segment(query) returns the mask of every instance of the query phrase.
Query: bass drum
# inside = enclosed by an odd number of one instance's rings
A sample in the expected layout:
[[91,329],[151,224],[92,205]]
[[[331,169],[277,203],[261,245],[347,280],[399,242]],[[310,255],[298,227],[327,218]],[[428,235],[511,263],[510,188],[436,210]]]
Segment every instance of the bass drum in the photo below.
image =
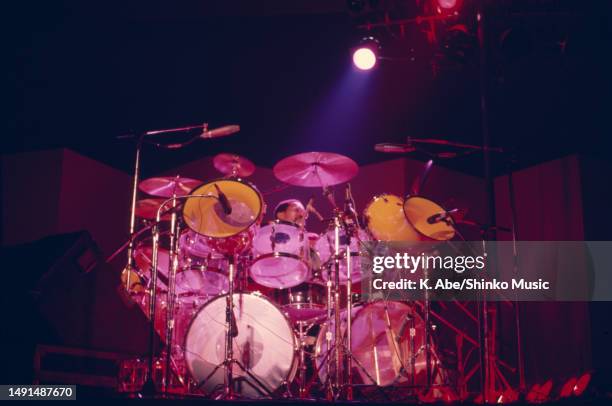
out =
[[[353,308],[352,334],[351,339],[352,353],[357,362],[352,362],[354,374],[365,385],[387,386],[398,383],[411,382],[414,374],[416,384],[425,384],[426,378],[425,333],[423,320],[413,307],[403,302],[391,301],[376,301],[359,308]],[[325,322],[321,327],[317,339],[315,351],[315,360],[321,382],[326,382],[327,374],[328,346],[326,340],[327,332],[331,330],[331,337],[333,341],[334,331],[333,323],[330,330]],[[346,310],[342,318],[342,334],[346,335]],[[415,353],[413,366],[410,360]]]
[[[233,340],[233,348],[234,358],[244,366],[249,374],[237,365],[233,365],[234,391],[244,397],[255,398],[266,397],[279,390],[282,386],[291,382],[295,376],[298,364],[296,354],[296,339],[290,323],[280,310],[266,298],[254,293],[237,293],[233,295],[234,311],[238,334]],[[227,294],[212,299],[201,308],[193,319],[186,334],[184,349],[185,359],[189,373],[198,387],[209,394],[222,388],[224,383],[224,371],[223,364],[225,356],[226,306]]]
[[[255,231],[254,229],[262,219],[264,212],[263,198],[255,186],[248,182],[240,179],[219,179],[204,184],[196,188],[190,193],[191,197],[186,199],[182,213],[184,221],[191,230],[198,234],[208,238],[207,244],[214,250],[226,254],[238,254],[249,248]],[[230,214],[225,213],[218,197],[221,192],[228,200],[231,210]],[[196,197],[197,195],[207,195],[213,198]]]
[[425,241],[445,241],[454,238],[455,231],[452,226],[442,221],[431,224],[427,221],[430,217],[447,211],[436,203],[428,199],[418,196],[411,196],[403,199],[395,195],[383,194],[373,198],[364,211],[364,219],[370,234],[379,241],[410,241],[414,242]]

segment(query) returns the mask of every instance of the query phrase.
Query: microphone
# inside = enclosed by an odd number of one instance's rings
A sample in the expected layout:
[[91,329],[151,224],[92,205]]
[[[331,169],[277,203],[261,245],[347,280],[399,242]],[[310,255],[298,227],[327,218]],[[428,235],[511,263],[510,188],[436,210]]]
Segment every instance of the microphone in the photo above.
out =
[[437,213],[427,218],[427,223],[430,224],[434,224],[442,221],[446,221],[447,219],[452,217],[450,215],[458,211],[456,208],[451,210],[440,213]]
[[306,206],[306,211],[312,213],[321,221],[325,220],[324,219],[324,218],[316,209],[313,205],[314,201],[314,197],[311,197],[308,202]]
[[240,125],[228,125],[210,130],[207,129],[202,132],[200,136],[202,138],[213,138],[227,136],[236,133],[240,131]]
[[232,212],[232,208],[230,203],[227,197],[221,190],[216,183],[214,186],[216,188],[218,196],[218,199],[221,205],[223,210],[226,215],[230,215]]
[[413,152],[417,149],[411,145],[407,144],[382,143],[381,143],[374,145],[374,150],[379,152],[388,153],[406,153]]
[[237,337],[239,332],[238,333],[238,328],[235,316],[232,311],[232,313],[230,316],[230,331],[229,333],[231,337]]

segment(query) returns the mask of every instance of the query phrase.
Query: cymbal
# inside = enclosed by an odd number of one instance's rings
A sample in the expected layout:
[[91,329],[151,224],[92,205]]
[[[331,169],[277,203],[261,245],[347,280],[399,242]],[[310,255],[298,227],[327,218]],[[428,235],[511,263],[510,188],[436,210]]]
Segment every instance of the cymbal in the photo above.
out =
[[[150,220],[155,220],[157,213],[157,211],[160,206],[166,199],[162,198],[149,198],[147,199],[142,199],[136,202],[136,209],[135,213],[137,217]],[[163,220],[169,220],[172,214],[168,213],[164,213],[161,218]],[[172,204],[168,203],[162,213],[167,211],[171,208]]]
[[276,178],[282,181],[293,185],[305,187],[326,187],[346,182],[353,178],[358,172],[358,165],[351,159],[345,156],[339,154],[326,152],[307,152],[294,155],[283,159],[275,165],[273,171]]
[[189,194],[189,192],[197,186],[203,183],[202,181],[195,179],[179,177],[156,177],[144,180],[139,185],[140,190],[150,195],[169,198],[173,196],[173,193],[176,193],[176,196],[183,196]]
[[226,153],[222,153],[215,156],[213,162],[214,166],[217,170],[225,175],[243,177],[241,178],[247,177],[253,174],[255,170],[255,165],[248,159],[235,154]]

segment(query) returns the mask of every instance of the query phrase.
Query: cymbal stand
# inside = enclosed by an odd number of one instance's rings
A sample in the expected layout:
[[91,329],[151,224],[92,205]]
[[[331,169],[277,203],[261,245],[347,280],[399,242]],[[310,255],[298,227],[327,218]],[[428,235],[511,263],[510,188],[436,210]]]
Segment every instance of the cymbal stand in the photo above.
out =
[[[163,135],[167,135],[172,133],[188,131],[195,129],[202,129],[206,130],[209,124],[205,123],[201,125],[177,128],[158,130],[153,130],[136,134],[128,134],[115,137],[118,139],[131,139],[136,138],[136,150],[135,154],[133,178],[131,196],[130,210],[129,231],[130,238],[134,235],[136,222],[136,207],[138,191],[138,185],[140,180],[142,148],[146,137]],[[125,269],[127,270],[127,281],[131,281],[131,272],[135,270],[133,254],[134,248],[134,240],[130,239],[128,243],[127,256],[127,264]],[[154,144],[155,146],[169,148],[162,144]],[[130,288],[129,283],[126,286],[126,291],[129,293]],[[172,146],[172,149],[180,148],[181,146]]]
[[223,361],[215,367],[205,379],[203,379],[199,386],[207,382],[222,366],[224,369],[224,377],[223,392],[221,396],[214,399],[218,400],[222,399],[227,400],[237,399],[238,397],[234,390],[234,382],[233,365],[236,365],[257,385],[256,390],[263,394],[270,396],[272,392],[238,360],[234,358],[233,347],[233,339],[238,336],[238,329],[234,312],[234,305],[233,301],[234,291],[234,284],[236,277],[236,254],[231,254],[227,256],[229,264],[228,270],[229,274],[229,284],[228,293],[226,296],[226,318],[225,341],[225,357]]
[[[143,134],[138,137],[136,148],[135,163],[133,179],[131,202],[130,211],[129,233],[130,237],[134,235],[135,227],[135,216],[138,186],[140,175],[140,171],[141,153],[143,141],[145,135]],[[126,267],[127,271],[127,281],[131,280],[131,273],[134,269],[134,260],[133,256],[134,246],[134,239],[130,238],[128,245],[127,254],[128,258]],[[128,282],[126,286],[128,294],[130,290],[130,283]]]
[[[346,387],[347,400],[353,400],[353,377],[352,373],[353,361],[372,382],[376,383],[369,373],[352,353],[352,286],[350,241],[352,230],[345,220],[346,213],[337,207],[332,193],[328,188],[324,188],[324,194],[332,206],[334,214],[334,247],[333,265],[327,270],[332,274],[327,277],[327,316],[328,330],[326,334],[327,354],[326,358],[327,376],[326,383],[328,400],[338,400],[342,393],[342,389]],[[340,263],[341,259],[346,259],[348,280],[346,289],[347,295],[347,331],[346,336],[347,344],[343,343],[340,306]],[[340,253],[340,232],[342,228],[348,241],[344,251]],[[346,356],[347,379],[344,383],[343,369]],[[354,218],[354,225],[359,226],[358,218]],[[334,332],[331,331],[332,317],[334,322]],[[350,215],[354,215],[354,208],[350,207]],[[388,396],[379,388],[384,397]],[[332,347],[332,335],[335,341]],[[350,186],[347,190],[350,196]],[[335,368],[335,374],[331,373]]]
[[170,381],[171,362],[173,346],[175,319],[174,321],[176,297],[176,274],[178,269],[179,263],[178,259],[179,245],[180,225],[176,213],[177,202],[176,197],[176,189],[172,197],[172,209],[170,229],[170,247],[169,258],[170,264],[169,268],[170,272],[169,278],[168,289],[166,323],[166,366],[164,376],[162,382],[162,391],[167,394]]
[[[148,393],[155,393],[155,383],[153,379],[155,347],[155,322],[156,312],[157,290],[159,251],[159,224],[161,220],[161,216],[162,210],[168,203],[172,202],[176,210],[176,200],[183,200],[189,198],[211,198],[218,199],[215,195],[196,195],[174,196],[162,202],[156,213],[156,221],[152,228],[152,250],[151,273],[151,279],[149,283],[150,294],[149,305],[149,318],[151,323],[149,333],[149,372],[143,388],[143,392]],[[162,386],[165,390],[165,376],[162,381]],[[169,285],[174,284],[174,281],[169,281]],[[171,350],[171,347],[168,347],[168,354]],[[173,239],[178,242],[178,237]],[[174,209],[172,214],[176,216]]]

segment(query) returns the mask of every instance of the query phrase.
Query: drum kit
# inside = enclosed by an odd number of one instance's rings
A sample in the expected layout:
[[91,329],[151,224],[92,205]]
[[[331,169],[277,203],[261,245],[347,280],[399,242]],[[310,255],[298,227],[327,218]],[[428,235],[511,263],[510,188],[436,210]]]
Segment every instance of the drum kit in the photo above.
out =
[[[379,300],[368,303],[361,303],[358,297],[363,244],[369,241],[445,241],[454,237],[454,227],[447,222],[427,222],[432,216],[446,211],[436,203],[420,196],[401,197],[389,194],[374,196],[359,217],[348,183],[344,207],[338,207],[330,187],[347,183],[358,174],[358,165],[349,158],[335,153],[307,152],[285,158],[274,166],[274,175],[280,181],[293,186],[320,189],[332,208],[332,218],[323,218],[310,203],[298,211],[302,221],[273,220],[265,225],[266,201],[258,188],[246,179],[255,172],[255,165],[246,158],[232,154],[218,154],[212,164],[223,176],[208,181],[179,177],[156,177],[137,182],[138,189],[147,196],[133,204],[134,214],[143,226],[140,231],[133,230],[128,264],[123,274],[124,284],[131,297],[153,321],[152,325],[164,345],[159,365],[163,372],[157,387],[163,392],[198,394],[213,398],[302,398],[353,399],[353,387],[360,386],[380,389],[403,383],[413,391],[444,382],[444,372],[436,354],[423,306],[412,303]],[[304,221],[312,212],[327,225],[320,235],[305,230]]]

